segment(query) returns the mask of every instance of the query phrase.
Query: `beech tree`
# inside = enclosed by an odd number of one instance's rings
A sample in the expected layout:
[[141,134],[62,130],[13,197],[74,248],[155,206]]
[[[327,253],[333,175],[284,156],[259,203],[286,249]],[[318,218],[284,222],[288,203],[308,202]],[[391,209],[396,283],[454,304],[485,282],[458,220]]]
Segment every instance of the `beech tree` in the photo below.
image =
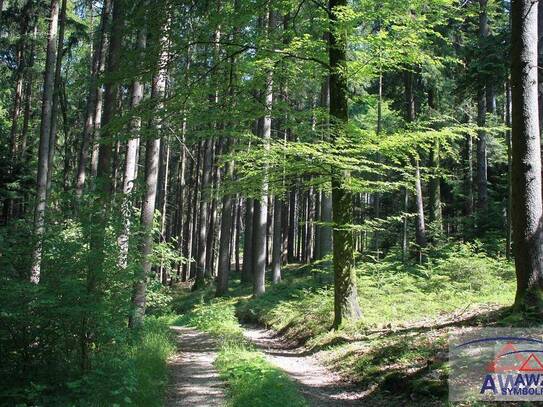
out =
[[[352,195],[346,187],[350,174],[343,171],[333,170],[332,179],[333,246],[334,270],[334,327],[339,327],[344,319],[356,320],[361,317],[356,285],[356,275],[354,270],[353,233],[349,229],[353,221]],[[347,5],[346,0],[330,0],[329,4],[330,28],[329,53],[330,75],[330,110],[333,142],[345,136],[348,119],[347,92],[347,84],[345,73],[347,39],[338,26],[340,8]]]

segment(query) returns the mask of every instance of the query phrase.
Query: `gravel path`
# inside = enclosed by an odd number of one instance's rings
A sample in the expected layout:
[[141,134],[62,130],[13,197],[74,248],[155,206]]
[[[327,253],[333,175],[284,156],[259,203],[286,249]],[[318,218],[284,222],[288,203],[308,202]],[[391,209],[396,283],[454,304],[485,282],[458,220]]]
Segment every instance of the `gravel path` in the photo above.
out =
[[259,348],[270,362],[281,369],[297,382],[301,392],[312,406],[358,406],[369,405],[363,399],[369,391],[363,392],[351,385],[342,381],[340,377],[326,368],[312,355],[307,355],[305,348],[291,348],[272,331],[257,327],[245,326],[245,336]]
[[216,342],[205,334],[186,327],[172,327],[171,329],[177,334],[178,352],[169,360],[170,381],[165,402],[166,407],[180,406],[219,407],[225,405],[224,384],[220,379],[217,371],[213,365],[216,355]]

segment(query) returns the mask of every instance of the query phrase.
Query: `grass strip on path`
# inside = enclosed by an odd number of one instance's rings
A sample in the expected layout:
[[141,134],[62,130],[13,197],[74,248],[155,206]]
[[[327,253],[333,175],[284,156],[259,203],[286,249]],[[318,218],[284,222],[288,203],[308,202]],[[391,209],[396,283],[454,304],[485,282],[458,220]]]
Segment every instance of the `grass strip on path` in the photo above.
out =
[[244,338],[242,329],[235,315],[235,307],[236,299],[216,299],[204,305],[196,305],[191,312],[178,319],[176,323],[193,327],[218,338],[220,345],[217,359],[215,363],[221,377],[227,384],[228,404],[233,407],[263,407],[286,406],[299,407],[308,406],[305,400],[298,391],[296,386],[287,375],[267,361],[262,353],[258,351]]

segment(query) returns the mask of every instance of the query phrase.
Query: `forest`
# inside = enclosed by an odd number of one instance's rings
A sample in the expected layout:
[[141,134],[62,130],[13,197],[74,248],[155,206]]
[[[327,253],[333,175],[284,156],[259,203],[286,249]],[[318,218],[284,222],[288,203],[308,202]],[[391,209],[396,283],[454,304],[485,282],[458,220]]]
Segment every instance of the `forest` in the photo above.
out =
[[493,328],[539,330],[543,315],[543,205],[540,122],[543,117],[543,3],[533,0],[0,0],[0,406],[467,406],[496,405],[497,401],[467,399],[456,405],[450,382],[455,373],[448,351],[451,336]]

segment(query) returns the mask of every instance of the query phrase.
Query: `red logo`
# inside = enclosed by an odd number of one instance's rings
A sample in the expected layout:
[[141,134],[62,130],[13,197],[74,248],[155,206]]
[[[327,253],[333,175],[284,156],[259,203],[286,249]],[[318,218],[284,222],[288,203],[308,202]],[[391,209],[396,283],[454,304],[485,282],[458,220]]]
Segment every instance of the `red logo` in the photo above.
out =
[[543,372],[543,364],[539,358],[533,353],[525,352],[530,355],[526,358],[513,344],[508,343],[500,349],[497,355],[486,367],[487,372],[492,373],[500,373],[513,371],[534,372]]

